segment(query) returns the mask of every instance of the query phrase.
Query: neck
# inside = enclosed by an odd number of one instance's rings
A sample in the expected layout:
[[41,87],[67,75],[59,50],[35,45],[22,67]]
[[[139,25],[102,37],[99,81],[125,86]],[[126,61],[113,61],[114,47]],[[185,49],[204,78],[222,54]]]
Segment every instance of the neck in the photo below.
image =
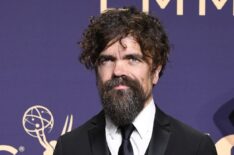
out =
[[146,100],[144,104],[144,108],[148,105],[153,98],[153,97],[152,93]]

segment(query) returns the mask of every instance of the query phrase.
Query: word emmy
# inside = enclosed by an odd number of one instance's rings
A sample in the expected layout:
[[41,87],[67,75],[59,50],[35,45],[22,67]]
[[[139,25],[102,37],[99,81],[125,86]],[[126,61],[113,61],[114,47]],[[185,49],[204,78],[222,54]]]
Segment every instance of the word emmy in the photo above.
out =
[[[201,16],[205,16],[206,14],[206,4],[208,0],[198,0],[199,14]],[[184,14],[184,0],[175,0],[177,4],[177,15],[181,15],[180,16]],[[227,0],[209,0],[212,1],[214,5],[217,9],[217,10],[221,10],[224,6],[226,4]],[[168,5],[171,0],[154,0],[159,6],[161,9],[165,9]],[[107,0],[100,0],[100,11],[101,13],[105,11],[105,10],[112,9],[107,7]],[[151,0],[142,0],[142,10],[143,12],[148,13],[149,11],[149,1]],[[233,1],[233,17],[234,15],[234,0]]]

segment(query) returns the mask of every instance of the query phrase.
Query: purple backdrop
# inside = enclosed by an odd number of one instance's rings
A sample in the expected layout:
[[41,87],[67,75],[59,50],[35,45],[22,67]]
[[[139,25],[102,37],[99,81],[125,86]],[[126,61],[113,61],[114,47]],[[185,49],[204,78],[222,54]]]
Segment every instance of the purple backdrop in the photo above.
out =
[[[68,124],[73,122],[72,128],[79,126],[101,109],[93,72],[88,71],[78,62],[79,48],[77,43],[80,39],[82,32],[88,24],[90,16],[100,14],[100,1],[72,0],[68,1],[54,0],[42,0],[38,1],[30,0],[0,0],[0,7],[0,117],[0,154],[11,154],[6,152],[6,145],[14,147],[17,151],[17,155],[41,155],[45,150],[38,137],[33,129],[34,125],[43,126],[47,140],[43,139],[43,133],[39,133],[43,142],[54,140],[61,134],[67,116],[73,115],[74,120],[68,119]],[[206,1],[206,16],[199,15],[199,0],[191,1],[184,1],[183,15],[176,15],[176,1],[170,1],[165,9],[161,9],[155,0],[149,0],[149,11],[161,18],[168,34],[172,47],[170,61],[164,74],[154,92],[155,101],[164,111],[199,130],[210,134],[215,143],[223,137],[234,134],[234,85],[233,81],[234,77],[234,29],[233,1],[227,1],[221,10],[218,10],[212,1]],[[141,9],[143,1],[121,0],[117,1],[109,0],[108,7],[118,7],[134,5]]]

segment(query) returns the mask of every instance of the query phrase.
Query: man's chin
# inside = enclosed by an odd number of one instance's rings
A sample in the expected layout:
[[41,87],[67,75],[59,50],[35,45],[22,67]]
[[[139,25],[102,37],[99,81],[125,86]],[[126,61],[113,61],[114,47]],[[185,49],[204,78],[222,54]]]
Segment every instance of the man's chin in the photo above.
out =
[[132,123],[134,119],[135,119],[138,114],[134,113],[129,113],[129,111],[125,112],[127,111],[122,112],[118,111],[119,112],[115,111],[116,112],[110,111],[106,111],[104,110],[106,114],[112,121],[116,126],[122,126]]

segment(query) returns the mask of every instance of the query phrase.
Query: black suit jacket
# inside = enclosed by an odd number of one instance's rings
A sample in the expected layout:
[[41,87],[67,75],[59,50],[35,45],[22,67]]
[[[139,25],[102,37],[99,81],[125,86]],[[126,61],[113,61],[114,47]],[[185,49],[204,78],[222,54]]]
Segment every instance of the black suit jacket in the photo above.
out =
[[[148,155],[217,155],[215,147],[209,136],[208,136],[193,129],[173,118],[169,116],[164,113],[158,108],[156,108],[156,117],[155,117],[153,133],[149,146],[146,153]],[[106,141],[105,134],[105,121],[104,112],[102,111],[83,125],[76,129],[64,135],[59,138],[53,155],[110,155]]]

